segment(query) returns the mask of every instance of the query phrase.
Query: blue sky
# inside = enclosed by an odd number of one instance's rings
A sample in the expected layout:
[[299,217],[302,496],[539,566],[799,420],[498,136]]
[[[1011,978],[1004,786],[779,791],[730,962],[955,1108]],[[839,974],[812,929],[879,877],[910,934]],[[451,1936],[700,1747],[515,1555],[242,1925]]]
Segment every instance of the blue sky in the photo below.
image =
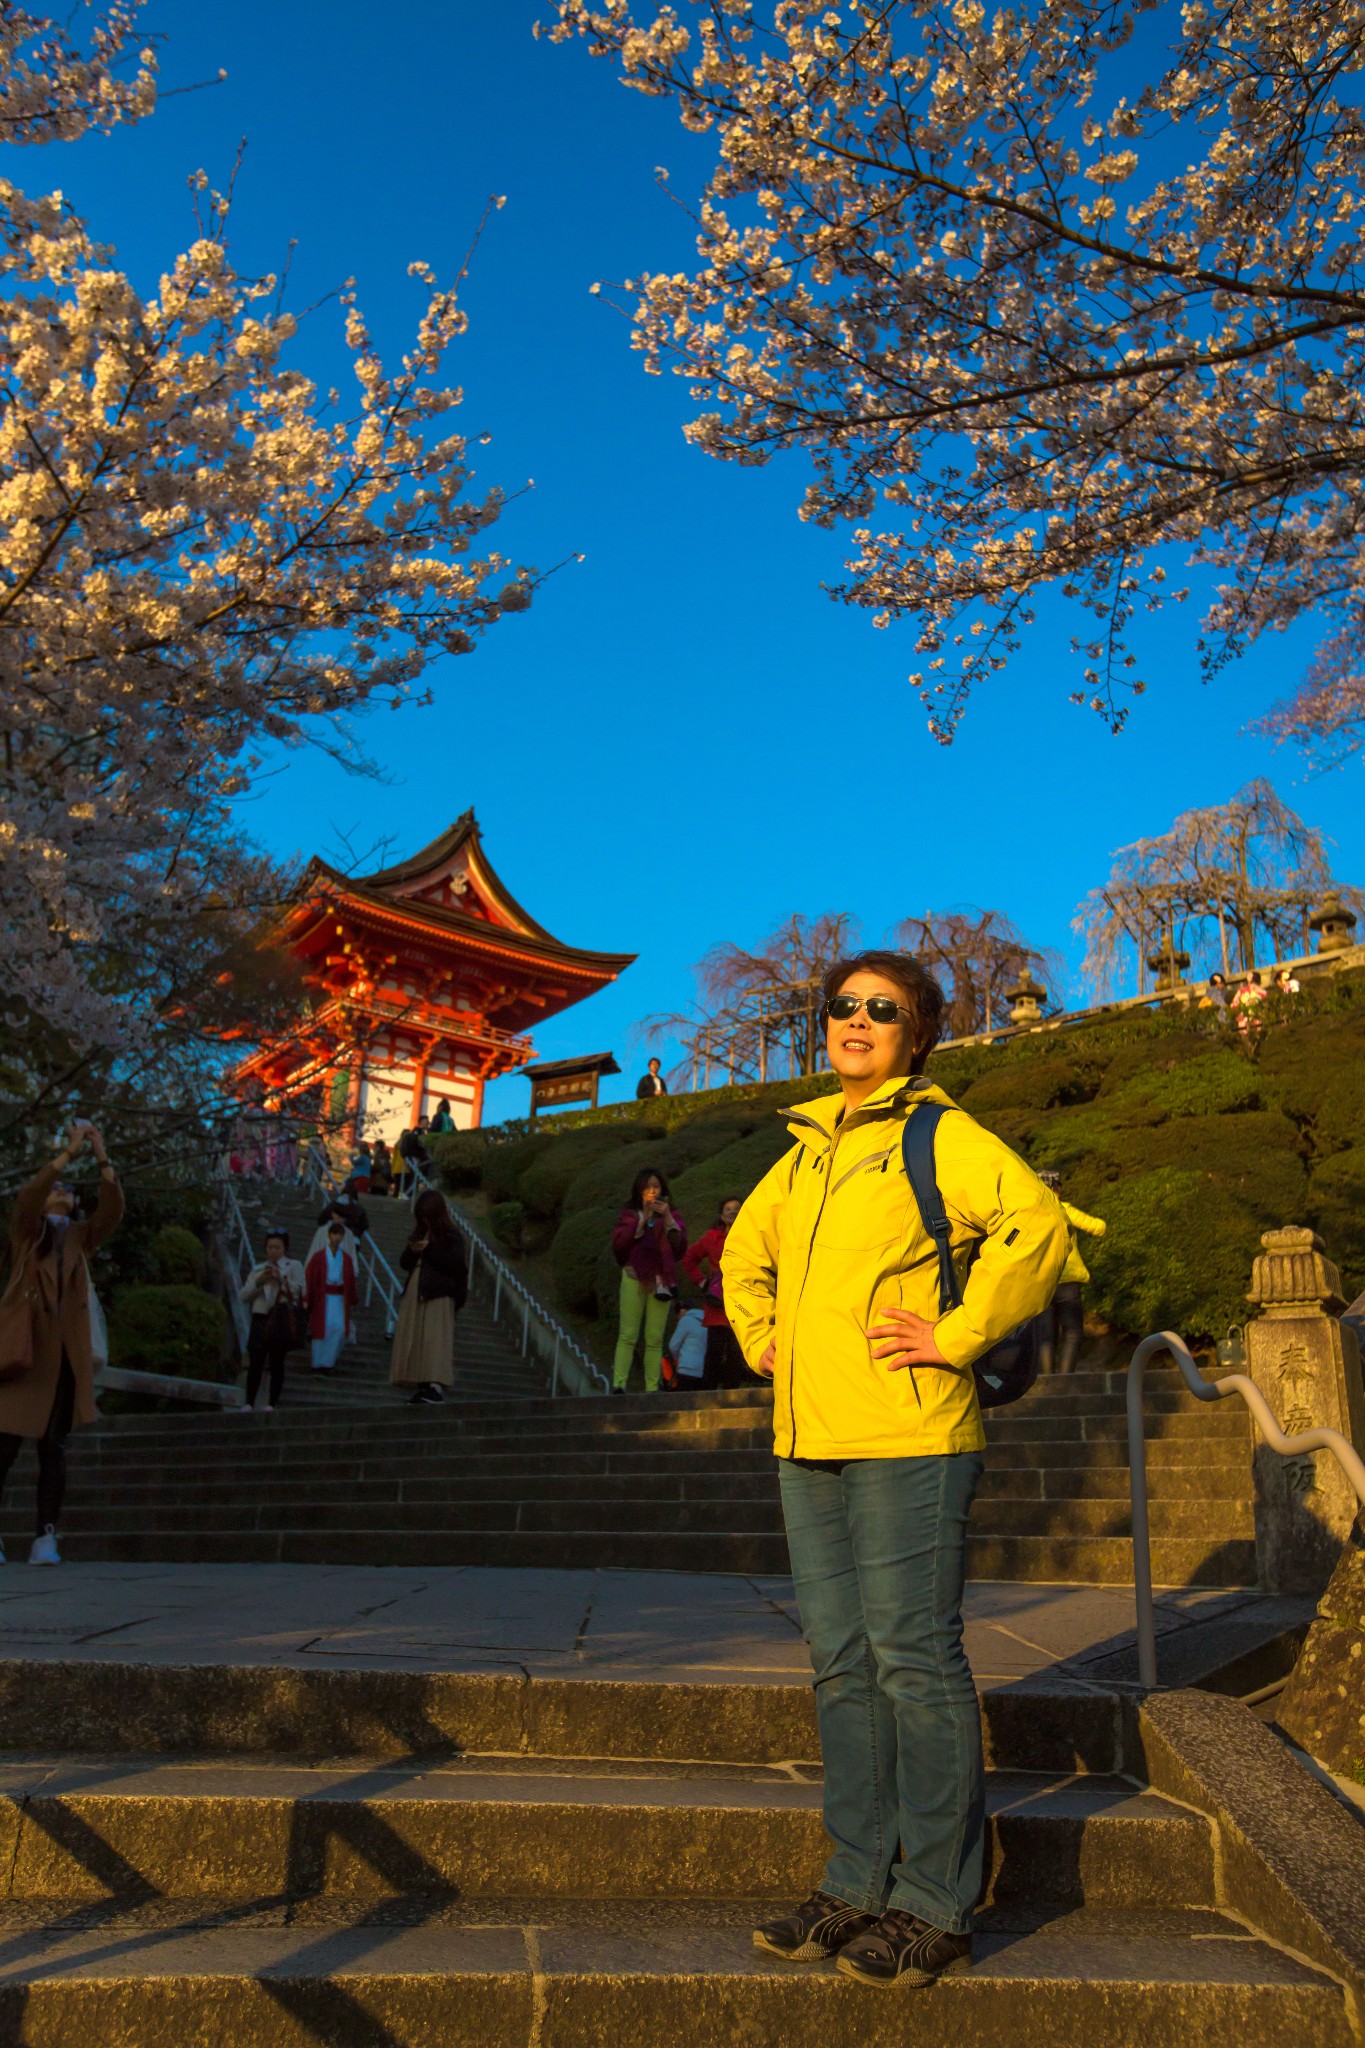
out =
[[[1078,680],[1066,608],[1050,611],[1007,674],[978,696],[952,749],[934,743],[906,675],[915,664],[912,628],[877,633],[866,614],[834,606],[819,585],[839,576],[845,545],[797,521],[797,473],[720,465],[686,447],[687,390],[679,379],[645,377],[623,321],[589,285],[688,262],[688,225],[653,178],[665,164],[679,193],[695,194],[706,153],[663,105],[628,92],[582,49],[532,40],[550,0],[391,0],[381,11],[353,0],[153,0],[167,87],[229,73],[212,89],[166,99],[150,124],[7,166],[28,189],[58,183],[145,289],[194,233],[185,178],[201,166],[221,185],[244,135],[232,244],[241,268],[276,269],[295,239],[289,302],[301,310],[355,275],[375,338],[396,354],[419,307],[405,264],[418,256],[451,273],[493,192],[507,195],[484,240],[465,299],[472,329],[450,364],[466,395],[462,427],[494,437],[479,458],[481,480],[537,488],[511,506],[496,536],[503,553],[543,567],[579,551],[524,616],[503,622],[474,654],[433,672],[434,704],[368,719],[362,736],[392,782],[358,782],[321,757],[293,754],[244,809],[251,831],[281,854],[393,840],[393,858],[423,843],[472,803],[493,862],[532,914],[567,942],[641,956],[622,981],[537,1034],[542,1057],[613,1047],[632,1079],[645,1054],[629,1037],[636,1019],[687,999],[691,965],[715,939],[754,943],[791,910],[849,909],[874,939],[907,913],[974,903],[1003,909],[1035,943],[1078,957],[1069,922],[1079,898],[1105,875],[1112,850],[1264,773],[1333,840],[1342,876],[1365,881],[1360,768],[1308,781],[1296,755],[1247,736],[1246,725],[1292,687],[1312,634],[1269,640],[1207,687],[1196,674],[1197,610],[1172,610],[1137,641],[1152,685],[1119,738],[1066,699]],[[307,320],[293,360],[326,383],[339,372],[339,309],[325,304]],[[515,1076],[489,1090],[488,1116],[521,1113],[528,1090]]]

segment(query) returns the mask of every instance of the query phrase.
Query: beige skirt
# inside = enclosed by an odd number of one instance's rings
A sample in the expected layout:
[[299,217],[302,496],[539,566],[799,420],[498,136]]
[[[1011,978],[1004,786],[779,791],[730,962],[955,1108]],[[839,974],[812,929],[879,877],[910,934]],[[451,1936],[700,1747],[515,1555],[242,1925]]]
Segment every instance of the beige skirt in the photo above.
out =
[[394,1385],[436,1384],[445,1387],[454,1386],[454,1303],[448,1298],[440,1298],[424,1303],[419,1299],[419,1289],[415,1280],[404,1290],[394,1335],[389,1380]]

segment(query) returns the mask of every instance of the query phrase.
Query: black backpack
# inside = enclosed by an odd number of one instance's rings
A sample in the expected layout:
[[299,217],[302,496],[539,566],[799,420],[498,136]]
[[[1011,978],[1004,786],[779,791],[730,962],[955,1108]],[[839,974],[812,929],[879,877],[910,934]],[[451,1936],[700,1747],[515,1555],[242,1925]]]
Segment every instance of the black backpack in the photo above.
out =
[[[951,1255],[950,1226],[935,1170],[935,1139],[938,1126],[947,1111],[944,1105],[925,1101],[912,1108],[903,1130],[902,1147],[906,1174],[916,1200],[924,1227],[936,1245],[940,1278],[940,1314],[944,1314],[961,1304],[961,1293]],[[1030,1320],[1002,1338],[972,1366],[980,1406],[984,1410],[1012,1403],[1028,1392],[1037,1378],[1039,1363],[1037,1322]]]

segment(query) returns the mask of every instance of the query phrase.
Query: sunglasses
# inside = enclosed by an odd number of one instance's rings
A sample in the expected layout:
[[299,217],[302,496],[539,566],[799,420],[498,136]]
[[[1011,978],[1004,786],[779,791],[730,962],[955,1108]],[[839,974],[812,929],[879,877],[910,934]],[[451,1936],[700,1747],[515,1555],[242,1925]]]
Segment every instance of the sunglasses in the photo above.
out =
[[826,1004],[826,1015],[831,1020],[841,1022],[850,1020],[863,1008],[871,1022],[882,1025],[892,1024],[898,1015],[911,1018],[912,1013],[889,997],[874,995],[864,998],[850,994],[842,994],[832,997]]

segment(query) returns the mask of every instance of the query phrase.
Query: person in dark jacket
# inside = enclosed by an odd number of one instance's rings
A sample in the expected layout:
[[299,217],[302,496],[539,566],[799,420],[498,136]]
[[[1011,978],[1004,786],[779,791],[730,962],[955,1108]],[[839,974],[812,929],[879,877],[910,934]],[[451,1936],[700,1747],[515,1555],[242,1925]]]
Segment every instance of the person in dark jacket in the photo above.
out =
[[395,1192],[402,1196],[405,1181],[419,1169],[425,1174],[430,1164],[430,1155],[425,1141],[430,1129],[430,1119],[424,1114],[418,1117],[415,1127],[401,1134],[393,1160],[396,1183]]
[[328,1230],[333,1222],[341,1223],[344,1236],[344,1249],[359,1266],[359,1244],[369,1231],[368,1213],[356,1197],[352,1183],[347,1184],[341,1195],[328,1200],[319,1213],[317,1227],[308,1249],[307,1260],[326,1248]]
[[688,1245],[682,1217],[673,1209],[667,1184],[659,1172],[645,1167],[636,1177],[628,1203],[621,1213],[612,1236],[613,1255],[622,1267],[619,1332],[614,1361],[614,1393],[625,1392],[642,1330],[644,1335],[643,1369],[646,1392],[658,1392],[662,1373],[662,1349],[671,1303],[676,1298],[678,1261]]
[[[124,1213],[123,1197],[99,1131],[90,1123],[73,1123],[63,1148],[16,1197],[10,1224],[10,1277],[0,1308],[0,1334],[13,1355],[0,1358],[0,1487],[26,1440],[35,1442],[38,1458],[36,1532],[29,1563],[59,1565],[57,1530],[66,1484],[66,1443],[72,1427],[94,1423],[96,1416],[88,1255],[116,1229]],[[92,1216],[81,1219],[76,1192],[65,1179],[70,1164],[89,1143],[100,1168],[99,1194]]]
[[372,1147],[371,1162],[371,1193],[386,1198],[391,1190],[393,1179],[393,1169],[389,1147],[383,1139],[377,1139]]
[[407,1278],[394,1336],[390,1377],[391,1385],[412,1387],[411,1403],[415,1405],[441,1402],[454,1383],[454,1317],[467,1298],[467,1254],[443,1195],[431,1188],[419,1194],[414,1209],[414,1229],[399,1259]]
[[661,1061],[656,1056],[648,1059],[646,1075],[642,1076],[637,1084],[636,1094],[637,1098],[643,1100],[665,1095],[669,1092],[661,1070]]

